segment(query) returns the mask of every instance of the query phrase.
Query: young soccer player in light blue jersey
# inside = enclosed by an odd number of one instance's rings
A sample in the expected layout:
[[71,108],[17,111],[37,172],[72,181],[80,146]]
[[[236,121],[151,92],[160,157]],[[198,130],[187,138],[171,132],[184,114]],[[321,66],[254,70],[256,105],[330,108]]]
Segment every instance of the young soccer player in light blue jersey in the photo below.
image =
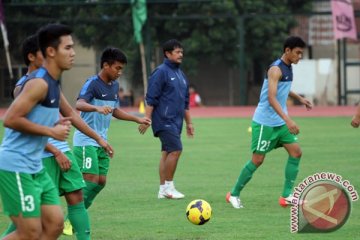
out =
[[[82,189],[85,185],[81,172],[69,146],[66,141],[60,141],[50,138],[46,146],[42,156],[42,161],[45,168],[57,187],[60,196],[64,196],[67,202],[68,208],[68,218],[74,228],[74,231],[78,240],[85,240],[90,239],[90,224],[88,214],[83,201],[83,196]],[[43,58],[38,45],[37,36],[33,35],[24,40],[22,49],[25,62],[28,67],[28,73],[18,81],[14,90],[14,98],[18,95],[23,84],[28,74],[37,69],[42,65]],[[65,98],[61,96],[60,107],[60,111],[64,114],[71,117],[72,124],[94,140],[108,152],[112,157],[112,148],[96,132],[91,129],[71,107]],[[12,223],[4,234],[5,235],[15,230],[15,227]],[[73,229],[70,229],[65,235],[73,235]]]
[[63,224],[63,216],[57,191],[51,179],[42,166],[41,155],[49,137],[59,140],[65,140],[70,132],[70,122],[68,117],[58,122],[59,109],[61,93],[58,80],[62,72],[71,68],[75,56],[70,28],[64,25],[56,24],[51,24],[40,29],[38,35],[40,48],[46,61],[40,69],[29,74],[23,85],[23,90],[10,106],[4,117],[5,133],[0,150],[0,192],[3,204],[4,213],[9,216],[11,220],[16,226],[16,230],[2,239],[57,239],[62,232]]
[[276,148],[280,147],[284,147],[289,154],[285,170],[285,179],[283,191],[279,200],[279,204],[284,207],[288,205],[292,204],[292,189],[298,172],[298,168],[302,152],[297,140],[296,135],[300,132],[297,124],[288,116],[286,103],[288,96],[295,98],[309,110],[312,108],[312,104],[307,100],[290,90],[293,77],[292,64],[297,64],[302,57],[306,43],[299,37],[292,36],[287,38],[284,44],[282,57],[271,64],[268,70],[262,86],[259,102],[253,117],[252,128],[252,142],[251,147],[252,153],[252,159],[247,162],[241,171],[236,183],[231,192],[227,193],[226,200],[235,208],[242,208],[243,206],[239,197],[241,191],[257,169],[263,162],[267,153]]
[[[81,111],[81,116],[86,123],[101,136],[106,140],[112,116],[119,119],[135,122],[141,124],[151,124],[151,120],[147,118],[141,118],[128,114],[119,108],[119,83],[115,80],[120,77],[127,62],[127,59],[123,52],[116,48],[108,47],[103,52],[101,56],[101,70],[98,74],[87,79],[80,92],[76,105],[77,110]],[[84,199],[86,208],[90,207],[94,199],[105,186],[110,162],[110,158],[104,151],[95,141],[77,130],[76,130],[73,137],[74,153],[83,174],[86,185],[84,189]]]

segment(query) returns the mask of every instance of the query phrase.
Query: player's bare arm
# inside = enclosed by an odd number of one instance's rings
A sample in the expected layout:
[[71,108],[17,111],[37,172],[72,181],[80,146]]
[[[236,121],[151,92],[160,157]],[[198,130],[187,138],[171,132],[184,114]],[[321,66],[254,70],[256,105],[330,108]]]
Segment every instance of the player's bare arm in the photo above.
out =
[[71,106],[63,94],[64,93],[61,93],[60,98],[60,111],[62,115],[67,117],[71,117],[71,121],[72,125],[89,137],[94,139],[100,146],[104,148],[111,158],[112,157],[113,157],[114,150],[113,149],[107,142],[92,129],[86,124],[80,116]]
[[78,111],[87,112],[97,112],[106,115],[112,113],[113,110],[112,107],[108,106],[95,106],[85,101],[87,100],[82,99],[78,99],[75,106]]
[[[145,116],[149,119],[151,119],[152,113],[154,108],[152,107],[154,106],[146,105],[145,110]],[[150,125],[146,124],[140,124],[138,127],[139,132],[140,134],[144,134]]]
[[127,121],[131,121],[135,122],[139,124],[145,124],[149,125],[151,124],[151,120],[150,119],[146,117],[140,118],[136,116],[130,114],[124,111],[119,108],[115,108],[113,112],[113,117],[115,117],[115,118]]
[[290,91],[289,94],[289,96],[299,101],[301,104],[305,105],[305,106],[307,110],[311,110],[312,108],[312,103],[303,97],[299,95],[294,92]]
[[282,74],[280,68],[276,66],[274,66],[269,69],[268,74],[268,97],[269,103],[273,108],[278,115],[284,120],[291,134],[297,134],[299,133],[299,129],[295,122],[287,115],[283,112],[280,104],[276,98],[277,94],[277,89],[278,83],[282,76]]
[[351,124],[352,127],[357,128],[360,126],[360,105],[358,105],[356,111],[356,112],[352,119]]
[[189,110],[185,110],[185,114],[184,117],[186,125],[187,135],[187,136],[191,138],[194,137],[194,127],[191,119],[190,112]]
[[62,171],[68,171],[71,167],[71,162],[62,151],[61,151],[51,144],[49,143],[47,143],[45,147],[45,150],[53,154],[59,166]]
[[27,82],[24,86],[23,90],[15,100],[6,113],[4,120],[4,126],[22,132],[35,135],[42,135],[51,137],[58,140],[65,140],[68,136],[70,132],[70,126],[66,124],[56,124],[53,128],[37,124],[30,121],[26,118],[27,114],[31,111],[36,104],[41,101],[45,98],[48,90],[48,86],[46,82],[42,79],[37,78]]

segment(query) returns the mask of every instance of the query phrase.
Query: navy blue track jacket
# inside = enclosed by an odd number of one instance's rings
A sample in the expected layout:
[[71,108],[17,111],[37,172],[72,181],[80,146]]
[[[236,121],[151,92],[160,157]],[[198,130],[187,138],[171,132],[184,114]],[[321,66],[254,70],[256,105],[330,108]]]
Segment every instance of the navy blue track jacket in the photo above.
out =
[[155,137],[159,131],[170,131],[180,135],[181,133],[184,118],[185,110],[189,109],[189,95],[188,82],[184,74],[179,67],[179,64],[174,63],[167,59],[154,70],[149,79],[149,83],[146,95],[146,101],[147,105],[153,106],[152,121],[152,128]]

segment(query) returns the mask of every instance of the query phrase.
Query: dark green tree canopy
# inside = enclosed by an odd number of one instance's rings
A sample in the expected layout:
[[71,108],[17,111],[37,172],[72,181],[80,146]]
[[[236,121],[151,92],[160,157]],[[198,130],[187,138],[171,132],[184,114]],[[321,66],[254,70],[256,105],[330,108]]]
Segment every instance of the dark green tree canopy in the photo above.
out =
[[[289,33],[290,29],[297,24],[291,14],[295,12],[303,12],[311,7],[311,0],[201,0],[197,1],[181,0],[174,1],[168,0],[147,0],[148,21],[143,30],[145,45],[150,48],[148,59],[155,55],[156,47],[160,47],[162,42],[170,38],[176,38],[183,42],[186,58],[184,65],[185,71],[189,74],[195,73],[199,61],[204,59],[212,63],[222,63],[236,67],[239,60],[239,31],[243,30],[245,34],[245,53],[248,65],[255,61],[264,64],[282,52],[282,42]],[[140,67],[138,47],[134,40],[130,2],[126,0],[110,1],[101,0],[95,1],[80,0],[76,1],[60,1],[40,0],[14,1],[4,1],[5,15],[12,55],[21,62],[19,47],[23,39],[27,36],[34,33],[40,26],[50,22],[59,22],[71,25],[77,38],[83,46],[100,50],[109,45],[121,48],[127,53],[131,72],[138,74]],[[239,29],[238,20],[242,16],[244,20],[244,29]]]

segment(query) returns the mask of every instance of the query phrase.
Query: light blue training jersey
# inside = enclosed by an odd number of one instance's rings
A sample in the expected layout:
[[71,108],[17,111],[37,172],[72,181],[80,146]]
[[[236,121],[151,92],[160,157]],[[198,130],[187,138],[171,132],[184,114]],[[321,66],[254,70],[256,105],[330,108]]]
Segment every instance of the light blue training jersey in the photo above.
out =
[[[43,168],[41,158],[46,144],[48,140],[48,136],[43,136],[33,135],[17,131],[9,128],[5,128],[5,134],[0,149],[0,169],[8,171],[32,174],[39,172]],[[32,110],[26,115],[27,119],[37,124],[52,127],[54,126],[58,118],[59,112],[59,105],[60,93],[59,82],[51,77],[45,68],[39,68],[39,69],[31,73],[25,81],[23,85],[35,78],[42,78],[48,83],[48,93],[45,99],[34,106]]]
[[[48,143],[52,144],[55,147],[62,152],[66,152],[71,150],[67,141],[61,141],[51,138],[49,138],[48,141]],[[45,158],[53,156],[53,154],[45,150],[44,150],[42,154],[42,158]]]
[[[71,150],[68,143],[65,141],[61,141],[51,138],[49,138],[48,141],[48,143],[52,144],[54,146],[62,152],[70,151]],[[25,75],[19,79],[15,85],[16,86],[22,86],[27,78],[28,75]],[[42,158],[50,157],[54,155],[53,154],[45,150],[44,151],[42,155]],[[58,118],[57,122],[59,120]]]
[[[101,80],[99,76],[96,75],[89,78],[88,79],[83,86],[80,92],[78,99],[84,99],[88,103],[92,105],[99,106],[109,106],[113,108],[113,109],[119,107],[118,90],[119,92],[119,84],[117,81],[113,81],[108,84]],[[107,140],[108,131],[112,117],[111,113],[106,115],[95,112],[81,112],[80,114],[83,120],[97,133],[105,140]],[[78,130],[75,130],[73,141],[73,146],[99,146],[97,142],[93,139],[84,134]]]
[[[268,78],[266,74],[262,87],[259,102],[253,116],[253,121],[259,124],[272,127],[280,126],[285,124],[285,122],[276,112],[269,103],[268,98]],[[276,99],[277,99],[284,113],[287,114],[287,106],[286,104],[291,87],[292,82],[293,78],[293,74],[291,65],[287,65],[280,59],[275,60],[269,67],[275,66],[279,67],[282,73],[282,77],[278,82]]]

